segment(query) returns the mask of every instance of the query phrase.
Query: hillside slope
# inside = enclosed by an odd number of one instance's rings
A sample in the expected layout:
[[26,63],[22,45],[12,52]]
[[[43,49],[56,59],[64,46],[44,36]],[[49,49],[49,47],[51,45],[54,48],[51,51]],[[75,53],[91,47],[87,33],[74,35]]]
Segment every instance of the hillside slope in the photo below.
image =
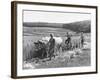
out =
[[73,30],[71,31],[79,32],[83,32],[87,33],[91,32],[91,21],[88,20],[77,22],[66,24],[63,25],[63,28]]
[[41,22],[25,22],[24,21],[23,26],[28,27],[45,27],[58,28],[62,28],[71,30],[77,32],[81,32],[90,33],[91,29],[91,21],[89,20],[84,20],[86,21],[82,21],[70,23],[55,23]]

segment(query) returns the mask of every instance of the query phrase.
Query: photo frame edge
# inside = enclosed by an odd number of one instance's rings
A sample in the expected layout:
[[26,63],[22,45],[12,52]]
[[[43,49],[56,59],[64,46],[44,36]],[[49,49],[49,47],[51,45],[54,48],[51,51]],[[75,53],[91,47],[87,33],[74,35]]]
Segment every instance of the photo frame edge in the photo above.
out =
[[17,38],[16,40],[17,36],[17,32],[16,34],[17,30],[16,27],[17,29],[17,22],[16,24],[17,20],[16,22],[17,18],[16,13],[17,15],[16,11],[17,13],[17,8],[16,10],[17,6],[15,5],[18,5],[14,2],[11,2],[11,78],[16,78],[17,76]]

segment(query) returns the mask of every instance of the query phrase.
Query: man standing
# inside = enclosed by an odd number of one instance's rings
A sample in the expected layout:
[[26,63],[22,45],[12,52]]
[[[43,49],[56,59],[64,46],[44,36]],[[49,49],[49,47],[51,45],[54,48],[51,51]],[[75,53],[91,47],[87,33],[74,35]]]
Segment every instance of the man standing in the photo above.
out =
[[54,39],[52,34],[50,34],[50,39],[48,43],[49,47],[49,51],[48,51],[50,59],[51,61],[51,57],[54,56],[55,44],[55,39]]
[[67,40],[66,38],[65,43],[68,49],[72,48],[71,47],[71,34],[70,36],[68,32],[66,33],[67,35],[66,34]]
[[81,47],[83,47],[84,43],[84,39],[83,32],[81,34]]

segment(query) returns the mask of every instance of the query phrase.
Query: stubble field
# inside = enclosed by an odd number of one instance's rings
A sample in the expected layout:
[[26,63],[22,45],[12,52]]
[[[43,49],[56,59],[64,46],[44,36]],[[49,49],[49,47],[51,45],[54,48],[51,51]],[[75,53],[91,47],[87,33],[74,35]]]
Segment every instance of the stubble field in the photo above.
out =
[[85,35],[85,41],[89,43],[89,47],[86,49],[82,49],[82,53],[70,59],[68,57],[68,51],[67,51],[60,53],[59,54],[59,55],[54,58],[51,58],[53,59],[49,61],[45,59],[44,60],[40,60],[37,64],[35,61],[34,54],[35,56],[34,49],[34,42],[36,42],[42,38],[42,37],[49,36],[50,33],[52,33],[55,35],[53,36],[58,36],[62,37],[63,41],[65,41],[66,37],[65,38],[66,32],[68,32],[73,35],[72,39],[78,41],[78,40],[80,36],[74,32],[66,29],[58,28],[38,27],[24,27],[23,30],[23,64],[24,62],[23,67],[23,69],[33,69],[48,68],[52,68],[67,67],[75,67],[86,66],[90,66],[91,64],[91,56],[90,41],[91,43],[90,38],[91,38],[90,33],[83,34]]

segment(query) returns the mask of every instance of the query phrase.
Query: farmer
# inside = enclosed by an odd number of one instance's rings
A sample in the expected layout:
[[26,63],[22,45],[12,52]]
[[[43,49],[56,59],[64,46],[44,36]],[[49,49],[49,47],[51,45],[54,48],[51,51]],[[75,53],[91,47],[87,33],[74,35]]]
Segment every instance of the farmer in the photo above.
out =
[[54,39],[52,34],[50,34],[50,39],[48,43],[49,48],[48,53],[51,61],[51,57],[54,56],[55,43],[55,39]]
[[81,43],[81,47],[83,47],[84,41],[83,31],[82,33],[81,31],[81,41],[80,39]]
[[71,47],[71,36],[68,32],[66,33],[67,35],[66,34],[67,40],[66,38],[65,43],[68,49]]

